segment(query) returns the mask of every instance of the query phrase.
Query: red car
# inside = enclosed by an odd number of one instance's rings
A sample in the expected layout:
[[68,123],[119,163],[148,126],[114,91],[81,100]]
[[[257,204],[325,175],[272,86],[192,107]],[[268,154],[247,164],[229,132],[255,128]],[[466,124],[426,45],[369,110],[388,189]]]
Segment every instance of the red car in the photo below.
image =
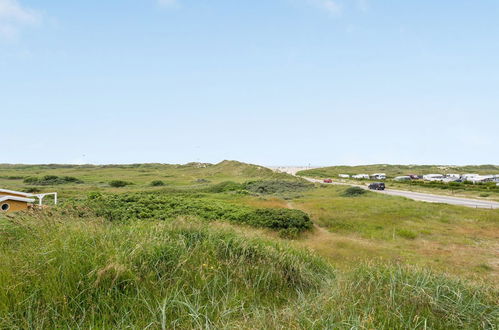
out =
[[324,179],[323,182],[326,183],[332,183],[333,182],[332,179]]

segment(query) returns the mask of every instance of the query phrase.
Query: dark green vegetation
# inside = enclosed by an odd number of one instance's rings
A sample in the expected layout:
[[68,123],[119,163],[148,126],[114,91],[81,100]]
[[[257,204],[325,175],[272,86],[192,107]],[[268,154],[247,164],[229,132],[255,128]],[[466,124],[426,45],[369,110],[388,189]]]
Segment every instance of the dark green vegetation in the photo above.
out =
[[164,186],[165,186],[165,185],[164,181],[160,180],[155,180],[151,182],[151,186],[155,187]]
[[126,181],[120,180],[114,180],[109,182],[109,186],[116,188],[122,188],[127,186],[131,184],[131,183]]
[[[23,180],[24,184],[45,186],[54,185],[69,184],[73,183],[80,184],[84,182],[79,179],[74,177],[68,176],[64,176],[60,177],[55,175],[46,175],[42,177],[28,177]],[[16,176],[11,176],[8,180],[15,180]]]
[[310,229],[313,225],[307,214],[300,210],[264,208],[266,209],[258,209],[240,205],[230,204],[224,201],[204,197],[199,194],[195,197],[187,195],[146,194],[142,193],[113,195],[103,195],[98,193],[91,195],[85,203],[97,216],[101,216],[110,221],[145,220],[173,220],[180,216],[194,216],[211,221],[220,220],[279,230],[292,228],[299,231]]
[[232,230],[209,226],[190,220],[113,223],[97,218],[85,218],[52,212],[47,214],[29,215],[1,222],[0,259],[0,328],[223,328],[348,328],[405,329],[429,327],[439,329],[474,328],[494,328],[497,324],[496,290],[485,286],[476,286],[427,271],[396,265],[364,264],[339,276],[325,260],[301,249],[296,249],[283,242],[278,243],[239,234]]
[[245,184],[245,187],[248,191],[260,194],[281,194],[301,192],[312,189],[314,186],[313,184],[303,181],[286,181],[280,180],[266,181],[260,180],[258,181],[252,181]]
[[342,196],[347,197],[351,197],[360,196],[366,194],[367,192],[366,190],[359,187],[348,187],[342,194]]
[[[0,328],[221,328],[284,329],[309,328],[416,329],[496,329],[498,325],[499,272],[497,254],[499,231],[499,210],[478,210],[446,205],[430,204],[369,192],[359,195],[341,186],[313,185],[291,176],[248,164],[227,161],[219,164],[82,166],[45,165],[41,166],[1,165],[0,187],[15,190],[59,191],[61,204],[57,207],[36,212],[0,215]],[[49,175],[76,177],[84,182],[30,187],[22,181],[28,177],[42,178]],[[132,184],[116,188],[108,184],[116,179]]]

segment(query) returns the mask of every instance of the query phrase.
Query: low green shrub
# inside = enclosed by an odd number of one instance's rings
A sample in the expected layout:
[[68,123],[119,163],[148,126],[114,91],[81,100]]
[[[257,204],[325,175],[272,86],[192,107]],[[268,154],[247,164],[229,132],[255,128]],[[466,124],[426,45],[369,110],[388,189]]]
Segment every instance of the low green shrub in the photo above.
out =
[[166,186],[165,185],[164,181],[160,180],[155,180],[153,181],[152,181],[150,185],[154,187],[162,186]]
[[396,232],[398,236],[408,239],[415,239],[417,236],[417,234],[410,230],[404,229],[400,229]]
[[312,183],[300,181],[271,180],[269,181],[260,180],[258,181],[251,181],[244,184],[245,189],[251,192],[261,194],[274,194],[293,193],[305,191],[313,188],[314,186]]
[[343,197],[355,197],[363,195],[367,193],[368,192],[364,189],[360,187],[357,187],[353,186],[355,187],[350,187],[345,190],[342,194]]
[[25,178],[23,182],[26,184],[35,185],[57,185],[73,183],[75,184],[79,184],[83,183],[83,181],[77,178],[69,176],[63,176],[61,177],[53,175],[45,175],[47,176],[39,177],[29,177]]
[[112,180],[114,181],[110,181],[109,184],[111,187],[118,188],[124,187],[129,185],[132,184],[126,181],[120,180]]
[[308,215],[304,211],[287,209],[259,209],[246,206],[235,205],[222,201],[186,195],[147,194],[143,193],[127,194],[105,194],[95,193],[89,195],[86,204],[97,216],[102,216],[111,221],[123,221],[140,219],[169,220],[182,216],[195,216],[209,221],[222,220],[251,225],[257,227],[263,227],[277,230],[291,228],[295,228],[301,231],[312,228],[312,223]]
[[220,193],[232,191],[240,191],[244,190],[244,186],[242,184],[231,181],[226,181],[210,186],[204,191],[214,193]]

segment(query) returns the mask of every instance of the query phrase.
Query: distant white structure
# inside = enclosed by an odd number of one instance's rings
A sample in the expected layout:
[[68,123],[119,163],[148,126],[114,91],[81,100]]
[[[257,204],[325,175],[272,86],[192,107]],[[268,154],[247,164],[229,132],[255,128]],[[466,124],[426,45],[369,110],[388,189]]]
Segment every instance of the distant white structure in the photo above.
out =
[[410,181],[411,179],[411,177],[409,176],[398,176],[393,179],[396,181]]
[[371,178],[377,180],[382,180],[386,179],[386,174],[384,173],[376,173],[372,175],[371,174]]
[[461,176],[464,181],[472,181],[473,178],[481,176],[478,174],[465,174]]
[[448,174],[447,173],[446,178],[454,179],[458,180],[461,179],[461,175],[459,174]]
[[475,183],[481,183],[490,182],[494,182],[495,178],[494,175],[479,175],[471,177],[470,177],[466,180]]
[[350,175],[346,174],[339,174],[338,176],[341,178],[350,178]]
[[359,179],[368,179],[371,177],[367,174],[356,174],[358,175],[353,175],[352,178]]
[[423,175],[423,180],[430,181],[443,181],[445,178],[445,176],[441,174],[426,174],[428,175]]

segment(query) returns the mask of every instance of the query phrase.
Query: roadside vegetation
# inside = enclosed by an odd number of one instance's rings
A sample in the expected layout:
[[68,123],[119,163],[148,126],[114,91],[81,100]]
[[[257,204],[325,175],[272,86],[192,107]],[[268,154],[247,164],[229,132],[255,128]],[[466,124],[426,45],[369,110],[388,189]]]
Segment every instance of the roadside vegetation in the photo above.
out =
[[[446,182],[417,180],[399,181],[392,180],[394,177],[412,174],[419,175],[438,173],[446,174],[453,173],[499,174],[499,166],[492,165],[472,166],[445,166],[423,165],[367,165],[363,166],[338,166],[319,168],[301,171],[296,174],[300,176],[316,178],[320,179],[329,178],[339,180],[339,175],[344,174],[353,175],[363,173],[367,174],[380,173],[386,173],[388,179],[384,181],[388,184],[390,188],[424,192],[429,192],[475,198],[487,198],[499,201],[499,187],[493,182],[483,183],[461,182]],[[379,181],[380,180],[374,180],[346,178],[340,180],[354,183],[363,183]]]
[[449,166],[427,165],[398,165],[378,164],[376,165],[344,166],[335,166],[312,169],[298,172],[297,174],[301,176],[320,177],[338,177],[339,174],[347,174],[352,175],[362,173],[385,173],[389,177],[393,177],[411,174],[423,175],[427,174],[440,173],[446,174],[451,173],[463,173],[491,174],[499,173],[499,166],[495,165],[465,166]]

